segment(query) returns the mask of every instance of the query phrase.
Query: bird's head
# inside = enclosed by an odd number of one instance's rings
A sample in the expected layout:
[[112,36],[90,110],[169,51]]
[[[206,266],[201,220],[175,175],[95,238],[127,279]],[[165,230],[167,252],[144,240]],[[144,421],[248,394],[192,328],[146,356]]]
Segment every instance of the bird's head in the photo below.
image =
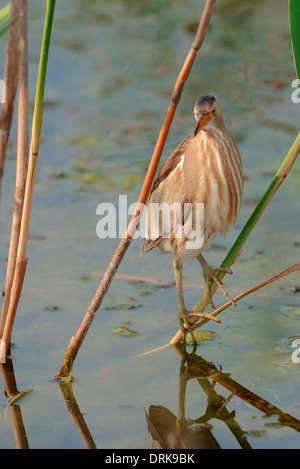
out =
[[209,95],[204,95],[197,99],[194,108],[194,113],[197,124],[195,129],[194,136],[196,136],[204,127],[208,128],[214,126],[218,122],[222,122],[222,107],[220,102],[215,96]]

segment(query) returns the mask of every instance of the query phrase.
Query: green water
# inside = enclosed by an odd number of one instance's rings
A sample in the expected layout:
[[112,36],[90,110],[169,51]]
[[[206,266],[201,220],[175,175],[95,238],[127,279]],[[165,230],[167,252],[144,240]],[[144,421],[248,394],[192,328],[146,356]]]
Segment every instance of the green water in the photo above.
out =
[[[118,203],[119,194],[128,195],[128,204],[136,202],[169,101],[175,80],[193,40],[193,32],[205,2],[197,0],[178,1],[72,1],[60,0],[56,5],[46,87],[43,132],[31,218],[27,273],[13,331],[12,365],[18,391],[31,390],[12,402],[5,392],[5,379],[1,380],[0,447],[61,448],[150,448],[146,415],[150,412],[156,430],[164,433],[154,414],[158,409],[171,428],[185,401],[185,414],[191,421],[183,437],[188,438],[194,421],[192,447],[206,446],[202,423],[211,425],[207,430],[222,448],[300,448],[299,363],[292,362],[293,340],[300,337],[300,276],[296,273],[269,286],[221,314],[222,324],[206,324],[203,329],[206,333],[193,358],[171,347],[141,358],[142,353],[167,343],[178,330],[175,289],[171,257],[155,250],[140,259],[141,239],[133,240],[117,273],[156,280],[147,283],[115,278],[75,361],[73,391],[78,408],[68,406],[69,400],[55,378],[70,340],[76,332],[118,244],[118,239],[99,239],[96,235],[96,207],[103,202]],[[225,239],[217,238],[205,255],[211,265],[220,264],[288,151],[299,130],[299,106],[291,101],[291,83],[295,76],[289,34],[287,2],[259,1],[219,1],[208,34],[185,87],[165,148],[162,160],[194,127],[193,105],[197,97],[205,93],[215,93],[223,103],[227,126],[236,139],[242,156],[245,175],[244,199],[238,222]],[[300,255],[299,161],[295,166],[256,226],[234,268],[234,275],[226,278],[225,287],[236,295],[297,262]],[[14,121],[6,165],[0,215],[0,286],[4,286],[14,189],[16,141],[16,125]],[[30,0],[29,7],[30,97],[33,101],[43,24],[44,2]],[[188,308],[195,305],[203,291],[201,271],[196,262],[184,266],[185,297]],[[187,362],[186,372],[189,376],[184,399],[180,391],[184,377],[180,371],[183,357]],[[256,395],[250,402],[238,392],[240,385]],[[3,71],[5,41],[2,37],[0,75]],[[223,304],[223,294],[215,295],[217,305]],[[23,436],[22,443],[17,443],[16,428]],[[224,387],[226,374],[230,374],[229,388]],[[270,403],[260,408],[258,398]],[[83,418],[88,429],[82,437]],[[192,354],[192,347],[188,345],[186,353]],[[204,423],[207,406],[210,412]]]

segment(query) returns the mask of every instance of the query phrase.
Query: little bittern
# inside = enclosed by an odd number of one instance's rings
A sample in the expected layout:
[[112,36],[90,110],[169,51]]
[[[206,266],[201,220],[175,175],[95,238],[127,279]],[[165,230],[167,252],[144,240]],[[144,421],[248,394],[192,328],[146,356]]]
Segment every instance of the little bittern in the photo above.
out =
[[210,282],[213,278],[226,294],[230,298],[215,275],[220,271],[232,272],[227,268],[212,269],[206,262],[201,253],[210,244],[217,234],[225,235],[228,230],[236,221],[240,208],[243,190],[243,182],[242,165],[239,151],[233,139],[225,127],[221,103],[215,96],[205,95],[197,99],[194,109],[194,114],[197,122],[195,132],[184,139],[169,157],[160,170],[152,186],[148,206],[146,232],[141,254],[157,246],[164,250],[173,254],[173,260],[177,292],[179,322],[182,334],[182,341],[185,342],[187,330],[191,334],[193,342],[196,343],[189,321],[190,317],[195,316],[205,317],[219,322],[220,320],[207,313],[190,311],[185,308],[182,283],[182,264],[187,261],[197,259],[202,267],[205,284],[205,290],[212,307],[214,307],[210,293]]

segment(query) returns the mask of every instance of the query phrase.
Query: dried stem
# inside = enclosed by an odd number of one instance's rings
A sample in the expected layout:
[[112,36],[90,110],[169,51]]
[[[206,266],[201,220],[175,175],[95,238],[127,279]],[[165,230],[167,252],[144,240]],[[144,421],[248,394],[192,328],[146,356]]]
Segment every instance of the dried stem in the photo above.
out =
[[119,266],[131,241],[136,230],[149,194],[153,181],[168,134],[182,91],[196,57],[197,53],[201,46],[206,35],[213,10],[214,0],[207,0],[204,8],[199,26],[193,43],[178,77],[174,87],[170,104],[156,144],[136,207],[130,223],[125,234],[118,247],[99,287],[89,307],[81,325],[76,335],[72,338],[59,371],[57,377],[66,377],[71,373],[73,362],[86,335]]
[[0,325],[0,337],[2,337],[5,322],[7,315],[16,263],[17,253],[25,190],[28,161],[29,141],[29,111],[28,82],[28,48],[27,25],[27,0],[20,0],[20,9],[18,13],[19,21],[19,48],[20,52],[19,79],[18,87],[19,91],[18,98],[18,135],[16,176],[15,197],[15,202],[8,258],[6,278]]
[[[300,262],[296,264],[273,276],[249,289],[234,298],[234,301],[237,302],[243,298],[268,285],[278,280],[299,270],[300,270]],[[161,346],[141,354],[138,356],[144,356],[164,349],[171,345],[177,344],[181,339],[181,331],[179,330],[175,335],[170,342]],[[233,304],[229,301],[211,313],[214,316],[216,316],[229,307]],[[209,319],[202,318],[192,325],[192,329],[198,328],[203,325],[209,321]]]
[[88,449],[97,449],[96,445],[88,428],[83,415],[80,410],[73,393],[72,384],[66,381],[60,380],[59,385],[61,390],[66,404],[69,412],[72,418],[73,423],[76,425],[82,437],[85,444]]
[[[296,271],[300,270],[300,262],[296,264],[268,279],[247,290],[234,298],[234,301],[237,302],[243,298],[256,291]],[[212,316],[216,316],[229,307],[233,304],[229,301],[223,305],[212,312]],[[192,327],[192,329],[198,328],[210,320],[204,318],[196,322]],[[176,335],[172,339],[169,344],[173,345],[181,340],[181,331],[178,331]]]
[[9,358],[4,365],[3,362],[0,366],[3,381],[5,389],[5,393],[6,397],[10,398],[4,416],[9,407],[10,413],[10,418],[13,431],[15,439],[16,447],[18,449],[28,449],[29,447],[28,439],[26,433],[22,416],[22,411],[20,405],[11,405],[15,402],[14,400],[21,396],[30,390],[27,390],[20,392],[17,388],[14,370],[12,361]]
[[[8,33],[6,51],[5,73],[4,80],[6,88],[6,102],[2,104],[2,114],[0,124],[0,198],[1,196],[3,175],[6,156],[6,151],[13,117],[14,103],[17,87],[18,80],[19,58],[19,21],[14,21],[9,28]],[[20,0],[11,0],[11,8],[10,17],[13,21],[17,18],[20,10]]]
[[[207,362],[204,358],[192,354],[189,356],[183,347],[173,347],[181,358],[184,366],[182,367],[185,381],[192,379],[196,379],[208,397],[208,405],[204,415],[192,421],[195,423],[205,423],[212,418],[221,418],[226,424],[233,423],[234,411],[230,415],[227,411],[223,412],[227,399],[223,401],[222,396],[217,394],[214,388],[216,382],[231,392],[231,396],[235,396],[252,406],[267,416],[278,416],[278,422],[283,426],[287,426],[299,432],[300,430],[300,421],[289,414],[285,413],[275,406],[239,383],[233,379],[229,373],[221,371],[215,367],[212,363]],[[238,430],[238,426],[232,429]],[[209,378],[212,380],[210,384]],[[229,427],[232,430],[231,424]],[[235,436],[238,434],[235,431]]]

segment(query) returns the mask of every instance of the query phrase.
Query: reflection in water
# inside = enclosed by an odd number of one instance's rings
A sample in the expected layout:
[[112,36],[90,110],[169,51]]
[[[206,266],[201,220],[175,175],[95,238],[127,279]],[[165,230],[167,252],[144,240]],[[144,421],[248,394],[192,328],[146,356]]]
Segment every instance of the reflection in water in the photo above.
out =
[[149,414],[145,413],[147,421],[151,449],[220,449],[220,446],[211,432],[210,425],[195,425],[191,420],[190,422],[184,421],[184,425],[180,426],[178,419],[175,415],[166,408],[161,406],[149,406]]
[[[211,419],[218,419],[223,421],[242,449],[251,449],[247,436],[236,420],[234,410],[229,412],[226,407],[232,397],[237,396],[268,416],[274,415],[278,416],[278,423],[282,426],[287,426],[300,433],[300,421],[282,411],[267,401],[263,399],[231,378],[229,374],[219,370],[211,363],[196,355],[196,347],[190,355],[184,346],[180,345],[175,348],[181,357],[181,361],[179,377],[179,401],[177,417],[166,408],[159,406],[149,406],[149,413],[145,412],[147,421],[150,445],[154,449],[214,449],[221,448],[212,433],[212,425],[208,424]],[[190,379],[195,379],[206,396],[207,406],[203,415],[194,419],[186,419],[185,414],[186,385]],[[230,397],[226,398],[216,392],[215,387],[216,383],[231,391]]]
[[13,366],[12,360],[10,358],[6,358],[6,363],[1,363],[1,370],[5,388],[5,395],[11,399],[8,403],[12,425],[13,430],[17,449],[29,449],[28,441],[24,425],[20,406],[14,403],[27,392],[32,390],[27,390],[20,393],[17,388]]
[[71,383],[67,381],[61,380],[60,379],[59,384],[65,401],[69,412],[70,412],[73,422],[77,426],[85,444],[88,449],[96,449],[96,446],[85,421],[77,403],[73,393],[73,389]]
[[[283,412],[278,408],[232,379],[229,374],[221,371],[211,363],[196,354],[196,347],[191,354],[187,352],[185,347],[181,344],[174,348],[181,358],[179,377],[179,394],[178,413],[177,417],[166,407],[150,405],[148,414],[145,410],[151,449],[222,449],[213,433],[213,426],[209,421],[216,419],[223,421],[227,428],[234,437],[241,448],[250,449],[251,447],[247,439],[247,434],[240,426],[236,419],[235,410],[229,411],[226,406],[234,395],[254,407],[267,416],[278,416],[278,425],[286,426],[300,433],[300,421],[288,414]],[[28,390],[18,392],[13,366],[11,358],[6,363],[1,365],[1,370],[5,387],[5,393],[10,399],[7,408],[10,412],[12,426],[15,438],[16,448],[21,449],[28,449],[29,445],[23,420],[20,406],[15,404]],[[88,449],[96,449],[96,445],[75,399],[71,382],[59,380],[59,385],[73,422],[77,427],[85,444]],[[205,396],[206,408],[202,415],[193,419],[186,418],[185,413],[186,390],[188,381],[194,379],[199,384]],[[215,391],[215,387],[217,383],[232,393],[226,398]]]
[[[7,409],[9,409],[11,421],[17,449],[29,449],[29,445],[23,420],[20,406],[14,403],[27,393],[33,390],[29,389],[22,392],[18,391],[13,367],[13,363],[11,359],[7,358],[6,363],[0,363],[6,396],[10,398]],[[88,449],[96,449],[96,446],[91,435],[74,397],[72,386],[70,383],[63,381],[59,381],[60,388],[63,394],[63,396],[74,423],[77,426],[85,444]]]

